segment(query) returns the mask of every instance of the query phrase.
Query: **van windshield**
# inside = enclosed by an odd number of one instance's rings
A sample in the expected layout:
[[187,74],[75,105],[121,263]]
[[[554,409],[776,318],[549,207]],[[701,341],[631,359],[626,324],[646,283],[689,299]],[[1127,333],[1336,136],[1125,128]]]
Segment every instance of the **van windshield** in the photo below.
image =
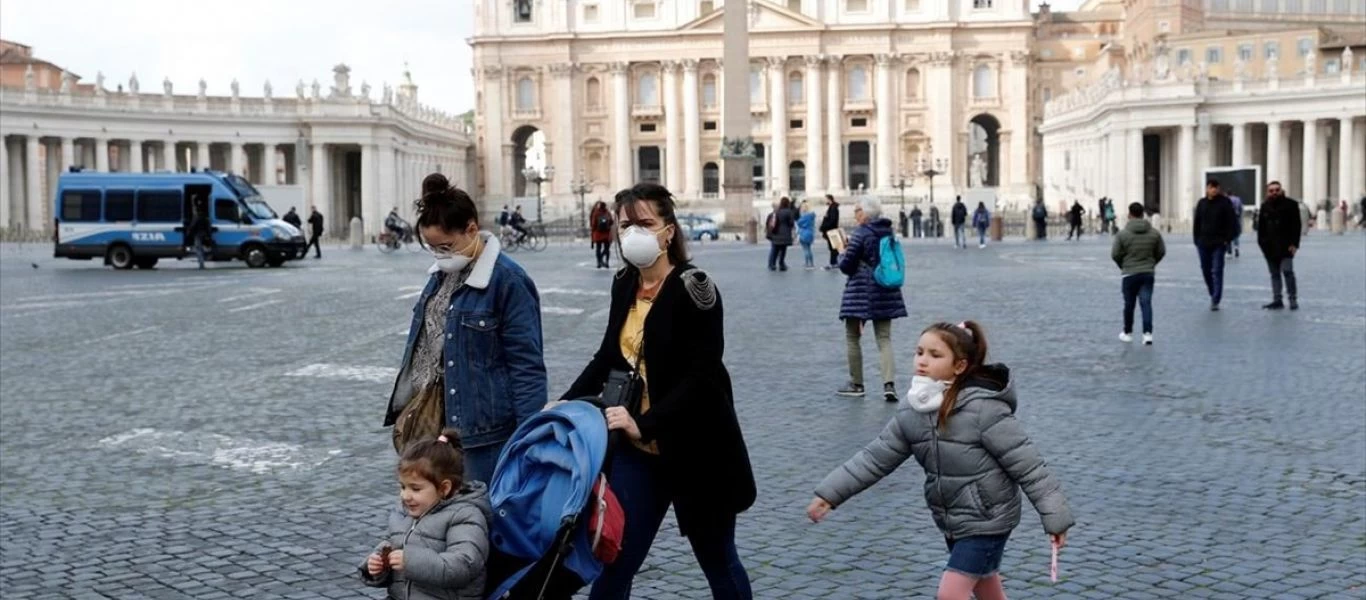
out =
[[276,212],[263,200],[258,197],[248,198],[245,202],[249,211],[254,217],[261,219],[274,219],[279,217]]
[[241,198],[246,199],[253,196],[260,197],[260,193],[250,182],[238,175],[230,174],[224,178],[227,183]]

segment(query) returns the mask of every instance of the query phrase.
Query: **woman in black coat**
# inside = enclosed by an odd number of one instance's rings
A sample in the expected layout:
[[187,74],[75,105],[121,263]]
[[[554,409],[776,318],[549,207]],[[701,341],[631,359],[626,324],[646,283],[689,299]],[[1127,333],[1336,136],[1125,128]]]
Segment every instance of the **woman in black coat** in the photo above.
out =
[[611,371],[636,371],[644,378],[644,394],[629,408],[616,407],[606,410],[609,429],[622,431],[629,442],[615,446],[608,478],[627,515],[622,555],[595,582],[589,600],[629,599],[633,578],[645,558],[671,503],[681,531],[687,538],[716,598],[751,599],[749,577],[738,557],[734,539],[736,515],[752,506],[757,493],[748,455],[734,409],[731,382],[723,361],[723,302],[712,278],[689,263],[684,238],[676,219],[673,199],[667,188],[652,184],[640,184],[617,194],[615,210],[620,225],[618,241],[627,266],[618,272],[612,287],[610,315],[601,346],[564,399],[600,396]]

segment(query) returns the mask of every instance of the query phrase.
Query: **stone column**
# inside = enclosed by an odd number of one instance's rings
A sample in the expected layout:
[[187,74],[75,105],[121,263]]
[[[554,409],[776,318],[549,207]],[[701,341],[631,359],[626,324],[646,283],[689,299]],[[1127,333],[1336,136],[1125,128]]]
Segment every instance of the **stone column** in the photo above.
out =
[[786,140],[788,127],[786,89],[786,75],[785,70],[786,56],[767,57],[769,85],[770,135],[770,143],[766,153],[770,167],[764,171],[773,183],[773,190],[781,194],[788,194],[790,189],[789,174],[789,163]]
[[1338,199],[1345,199],[1350,203],[1356,200],[1352,195],[1356,192],[1353,188],[1355,166],[1359,161],[1353,154],[1354,138],[1353,123],[1351,114],[1339,119],[1339,131],[1338,142],[1339,152],[1337,173],[1338,177]]
[[12,226],[10,201],[11,195],[10,190],[11,184],[14,180],[12,167],[10,163],[8,144],[3,135],[0,135],[0,229],[7,229]]
[[661,73],[663,81],[662,87],[666,137],[664,182],[666,187],[676,194],[680,194],[684,186],[682,132],[683,124],[678,95],[678,78],[679,62],[674,60],[663,61]]
[[230,149],[230,154],[229,171],[240,175],[249,180],[249,164],[244,142],[232,142]]
[[806,56],[805,61],[806,68],[805,79],[806,91],[805,95],[806,111],[806,120],[804,129],[806,134],[806,158],[805,171],[806,189],[808,197],[822,193],[825,189],[824,181],[825,171],[821,144],[823,127],[822,118],[821,84],[823,56]]
[[1178,210],[1176,215],[1164,215],[1164,220],[1175,221],[1190,221],[1193,217],[1193,210],[1195,199],[1202,194],[1197,190],[1194,160],[1195,156],[1195,124],[1183,124],[1179,126],[1178,153],[1177,157],[1178,167],[1178,177],[1177,196],[1174,203]]
[[1303,125],[1304,133],[1302,159],[1302,182],[1300,192],[1300,199],[1311,207],[1311,212],[1317,210],[1320,192],[1318,188],[1320,159],[1319,154],[1319,128],[1316,120],[1306,120]]
[[378,180],[377,157],[378,151],[374,144],[366,143],[361,145],[361,179],[360,183],[361,195],[361,217],[364,222],[364,231],[367,236],[378,233],[378,226],[383,220],[383,214],[378,195]]
[[327,144],[314,142],[312,146],[311,155],[311,187],[309,201],[311,207],[317,207],[326,219],[333,219],[337,217],[332,211],[330,184],[331,179],[330,166],[330,159]]
[[128,154],[129,162],[129,171],[133,173],[141,173],[146,171],[144,167],[144,143],[140,140],[129,140],[129,150]]
[[[929,61],[930,65],[926,87],[929,102],[933,156],[926,156],[927,160],[944,160],[943,177],[938,179],[941,186],[952,186],[960,179],[957,155],[957,135],[954,86],[953,66],[957,56],[954,52],[940,52],[932,55]],[[948,202],[951,197],[947,193],[936,198],[942,202]],[[1055,210],[1050,206],[1050,211]]]
[[[1007,78],[1008,93],[1000,95],[1016,99],[1011,105],[1009,120],[1010,136],[1008,149],[1009,159],[1009,178],[1004,177],[1004,172],[998,164],[998,187],[1021,190],[1018,196],[1023,200],[1033,196],[1028,159],[1033,149],[1028,100],[1029,76],[1032,59],[1028,51],[1012,51],[1009,55],[1011,68]],[[1138,129],[1138,162],[1129,163],[1136,166],[1139,175],[1140,192],[1134,201],[1142,203],[1142,131]],[[1127,212],[1127,207],[1122,211],[1116,206],[1116,212]]]
[[[571,194],[572,182],[579,172],[576,163],[578,142],[575,135],[575,121],[580,113],[579,107],[574,89],[577,67],[576,63],[556,63],[549,66],[556,97],[553,109],[548,103],[542,102],[542,111],[551,110],[555,130],[553,137],[552,156],[548,157],[558,174],[552,181],[546,198],[552,194],[566,196]],[[452,181],[464,180],[463,168],[459,168],[452,164]],[[467,182],[462,186],[470,186]]]
[[1288,149],[1283,147],[1282,125],[1281,121],[1272,121],[1267,123],[1266,170],[1266,182],[1281,181],[1284,187],[1286,183],[1284,179],[1287,175],[1284,151]]
[[40,141],[37,135],[27,135],[25,143],[24,161],[25,169],[25,188],[27,201],[26,220],[29,229],[36,232],[44,230],[46,224],[44,216],[44,196],[40,178],[39,151]]
[[1231,127],[1232,147],[1232,153],[1230,159],[1230,166],[1245,166],[1250,162],[1250,158],[1248,154],[1247,134],[1247,123],[1233,123]]
[[485,194],[496,200],[500,199],[505,200],[511,191],[508,170],[509,165],[504,161],[503,148],[507,141],[503,128],[505,78],[503,68],[499,65],[485,66],[483,72],[485,79],[483,91],[484,109],[483,123],[486,134],[482,146],[485,158]]
[[261,184],[268,185],[278,185],[279,181],[277,173],[278,166],[277,151],[277,146],[272,142],[268,142],[263,145],[262,152],[262,165]]
[[[381,144],[378,148],[378,189],[375,200],[376,208],[374,225],[377,233],[382,224],[385,216],[391,208],[399,208],[402,212],[400,197],[398,190],[399,186],[395,150],[391,145]],[[450,179],[459,187],[459,178],[453,173]]]
[[842,56],[830,55],[825,58],[829,64],[827,75],[827,131],[826,145],[829,175],[826,187],[829,193],[836,194],[845,188],[844,167],[844,147],[842,138],[843,108],[842,79],[843,75]]
[[892,84],[891,69],[894,57],[887,54],[880,54],[875,57],[876,65],[876,115],[877,119],[876,180],[871,183],[870,188],[884,193],[892,188],[893,182],[895,144],[895,116],[898,111],[894,104],[896,96]]
[[683,198],[699,198],[702,191],[702,163],[700,155],[700,143],[699,84],[697,72],[698,62],[694,59],[686,59],[682,61],[683,77],[684,151],[682,158],[684,173]]
[[97,138],[95,141],[95,154],[96,170],[100,172],[109,172],[110,167],[109,162],[109,147],[107,138]]
[[632,149],[630,143],[631,106],[628,84],[628,62],[617,62],[610,65],[613,98],[612,109],[612,126],[613,144],[610,150],[613,165],[611,186],[615,191],[631,187],[633,180],[633,172]]
[[1353,127],[1353,162],[1347,166],[1352,175],[1353,183],[1347,195],[1349,199],[1355,196],[1359,201],[1360,196],[1366,194],[1366,127]]
[[69,137],[62,137],[60,140],[60,167],[59,171],[63,173],[67,172],[75,164],[74,153],[74,139]]
[[211,168],[210,146],[211,142],[195,142],[195,153],[196,157],[194,166],[200,171]]
[[[1126,149],[1124,153],[1124,158],[1127,168],[1120,171],[1127,173],[1126,192],[1124,198],[1125,204],[1136,202],[1145,205],[1144,190],[1144,166],[1143,130],[1139,127],[1135,127],[1128,130],[1126,136]],[[1116,214],[1123,210],[1127,215],[1127,207],[1116,206]]]

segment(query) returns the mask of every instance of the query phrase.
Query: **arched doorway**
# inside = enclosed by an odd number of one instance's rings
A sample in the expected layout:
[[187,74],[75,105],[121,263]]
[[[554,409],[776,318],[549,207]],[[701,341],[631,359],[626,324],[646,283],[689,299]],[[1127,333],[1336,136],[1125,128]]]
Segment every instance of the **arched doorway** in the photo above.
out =
[[984,113],[973,117],[969,124],[969,134],[968,153],[964,164],[967,171],[965,179],[970,187],[998,187],[1000,183],[999,175],[1000,169],[1000,141],[999,137],[1000,125],[996,118]]
[[512,162],[513,196],[518,198],[534,195],[535,191],[534,185],[528,187],[528,181],[523,172],[526,166],[532,166],[538,169],[544,169],[546,162],[544,134],[534,126],[524,125],[515,130],[512,135],[513,149]]

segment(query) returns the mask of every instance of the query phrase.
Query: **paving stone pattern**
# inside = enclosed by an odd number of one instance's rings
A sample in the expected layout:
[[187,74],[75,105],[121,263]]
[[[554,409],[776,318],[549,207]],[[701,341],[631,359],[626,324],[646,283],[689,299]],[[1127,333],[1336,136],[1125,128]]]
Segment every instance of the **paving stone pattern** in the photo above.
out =
[[[49,246],[7,246],[0,259],[0,594],[5,598],[380,598],[353,575],[395,498],[394,457],[380,420],[417,288],[424,282],[426,258],[327,248],[324,257],[269,271],[222,264],[201,272],[174,261],[153,271],[113,272],[93,263],[52,260]],[[908,243],[910,317],[894,325],[899,387],[905,387],[919,330],[933,321],[973,318],[985,323],[995,359],[1010,364],[1018,379],[1021,419],[1063,482],[1078,519],[1056,585],[1048,581],[1048,542],[1029,507],[1006,552],[1003,571],[1011,598],[1364,598],[1366,585],[1366,240],[1312,235],[1298,261],[1303,309],[1297,313],[1260,311],[1270,294],[1265,265],[1254,249],[1229,265],[1224,311],[1209,313],[1193,249],[1184,236],[1174,236],[1158,276],[1156,346],[1120,344],[1120,282],[1104,241],[1011,243],[955,252],[949,244]],[[894,410],[879,398],[847,400],[831,394],[846,378],[843,331],[836,317],[843,278],[831,272],[766,272],[765,248],[723,243],[695,249],[696,262],[716,276],[726,300],[727,356],[760,490],[758,505],[740,518],[739,545],[759,598],[932,598],[946,555],[919,491],[923,475],[912,462],[816,526],[802,512],[818,479],[875,436]],[[565,390],[597,346],[604,325],[610,272],[595,271],[587,244],[519,256],[543,291],[545,335],[552,392]],[[635,598],[708,598],[705,581],[670,518],[637,582]],[[876,351],[871,338],[864,343],[869,381],[876,382]]]

